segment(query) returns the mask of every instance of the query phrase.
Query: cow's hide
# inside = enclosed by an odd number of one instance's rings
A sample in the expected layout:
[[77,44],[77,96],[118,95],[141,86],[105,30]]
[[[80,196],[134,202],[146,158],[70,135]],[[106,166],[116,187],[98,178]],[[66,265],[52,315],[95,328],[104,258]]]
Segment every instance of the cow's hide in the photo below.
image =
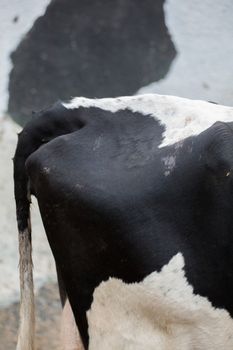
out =
[[139,283],[127,284],[120,280],[113,278],[101,283],[94,293],[94,300],[88,314],[88,318],[90,342],[89,350],[120,350],[125,349],[146,350],[189,350],[193,349],[204,350],[233,350],[233,321],[227,311],[213,308],[210,302],[205,298],[194,294],[193,289],[188,283],[184,271],[184,257],[179,253],[173,257],[167,265],[163,267],[160,273],[154,272]]

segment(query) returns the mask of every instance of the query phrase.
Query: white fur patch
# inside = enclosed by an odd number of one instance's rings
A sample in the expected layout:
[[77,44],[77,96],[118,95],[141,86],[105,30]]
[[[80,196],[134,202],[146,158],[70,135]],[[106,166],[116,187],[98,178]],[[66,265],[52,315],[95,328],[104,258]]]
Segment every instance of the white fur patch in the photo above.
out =
[[126,350],[195,350],[233,350],[233,321],[226,310],[215,309],[206,298],[193,294],[193,288],[187,282],[184,271],[184,260],[180,252],[170,260],[159,273],[155,272],[151,274],[139,283],[127,284],[120,280],[113,278],[101,283],[94,293],[94,300],[90,309],[87,314],[88,318],[90,342],[89,350]]
[[169,155],[171,156],[167,156],[162,158],[162,162],[164,163],[165,167],[165,171],[164,175],[166,176],[170,175],[171,171],[172,172],[176,165],[176,156],[174,155]]
[[205,130],[215,123],[216,121],[229,122],[233,121],[233,108],[214,104],[198,100],[191,100],[179,97],[153,94],[148,94],[144,95],[130,96],[115,98],[91,99],[80,97],[76,97],[69,103],[63,103],[64,107],[70,109],[74,109],[80,107],[96,107],[113,112],[126,109],[130,109],[134,112],[138,112],[144,115],[150,115],[158,120],[161,124],[165,126],[164,139],[160,146],[160,147],[172,144],[192,135],[196,135]]

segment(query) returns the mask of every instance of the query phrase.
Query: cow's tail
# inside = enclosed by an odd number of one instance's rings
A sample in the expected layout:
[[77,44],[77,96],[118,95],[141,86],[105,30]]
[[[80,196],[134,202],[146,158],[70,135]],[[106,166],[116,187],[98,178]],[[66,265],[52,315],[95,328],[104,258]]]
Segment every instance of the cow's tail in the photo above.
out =
[[58,136],[73,132],[83,127],[85,123],[80,116],[79,112],[66,109],[61,103],[57,103],[49,109],[42,111],[35,116],[32,121],[27,123],[23,130],[19,135],[18,142],[14,159],[14,183],[16,206],[17,219],[19,235],[20,275],[20,325],[18,339],[17,350],[34,350],[35,321],[34,304],[33,272],[31,234],[30,211],[30,196],[31,198],[29,179],[26,172],[25,164],[28,157],[42,145]]
[[20,323],[18,337],[17,350],[34,350],[35,328],[35,315],[34,298],[33,275],[32,248],[31,237],[30,208],[30,198],[29,181],[27,175],[26,176],[25,162],[29,153],[28,146],[25,142],[27,138],[23,132],[19,135],[19,139],[14,160],[14,180],[15,190],[16,208],[19,237],[19,259],[20,281]]
[[34,290],[33,283],[33,274],[32,269],[33,265],[32,258],[31,234],[30,227],[30,218],[28,218],[28,227],[23,231],[19,233],[19,250],[20,258],[19,262],[20,270],[20,324],[17,346],[17,350],[34,350],[35,326]]

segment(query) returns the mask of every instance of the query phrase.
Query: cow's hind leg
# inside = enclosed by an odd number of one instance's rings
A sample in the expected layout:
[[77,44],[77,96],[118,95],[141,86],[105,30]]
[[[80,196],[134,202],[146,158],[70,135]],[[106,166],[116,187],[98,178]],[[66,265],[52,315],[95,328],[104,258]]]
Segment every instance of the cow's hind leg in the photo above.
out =
[[73,314],[70,304],[68,299],[67,299],[63,308],[61,323],[61,349],[64,350],[84,350],[84,348],[79,334]]

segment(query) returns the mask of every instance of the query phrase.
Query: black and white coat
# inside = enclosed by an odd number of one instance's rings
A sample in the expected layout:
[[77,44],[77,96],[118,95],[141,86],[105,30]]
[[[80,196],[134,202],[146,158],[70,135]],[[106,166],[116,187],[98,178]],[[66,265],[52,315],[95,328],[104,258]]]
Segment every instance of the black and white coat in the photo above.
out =
[[[68,296],[84,346],[88,347],[88,338],[86,313],[91,305],[95,288],[110,277],[121,278],[125,283],[138,282],[154,271],[158,271],[180,251],[185,261],[185,272],[188,282],[194,287],[194,293],[207,298],[213,306],[223,308],[233,315],[232,243],[233,223],[232,209],[233,205],[233,108],[200,101],[194,101],[176,97],[151,94],[128,97],[97,99],[75,98],[69,103],[59,103],[39,113],[25,127],[19,136],[14,162],[15,192],[20,239],[25,255],[30,254],[30,238],[29,215],[30,194],[36,195],[47,236],[56,262],[63,303]],[[29,258],[25,258],[21,272],[22,287],[31,281]]]

